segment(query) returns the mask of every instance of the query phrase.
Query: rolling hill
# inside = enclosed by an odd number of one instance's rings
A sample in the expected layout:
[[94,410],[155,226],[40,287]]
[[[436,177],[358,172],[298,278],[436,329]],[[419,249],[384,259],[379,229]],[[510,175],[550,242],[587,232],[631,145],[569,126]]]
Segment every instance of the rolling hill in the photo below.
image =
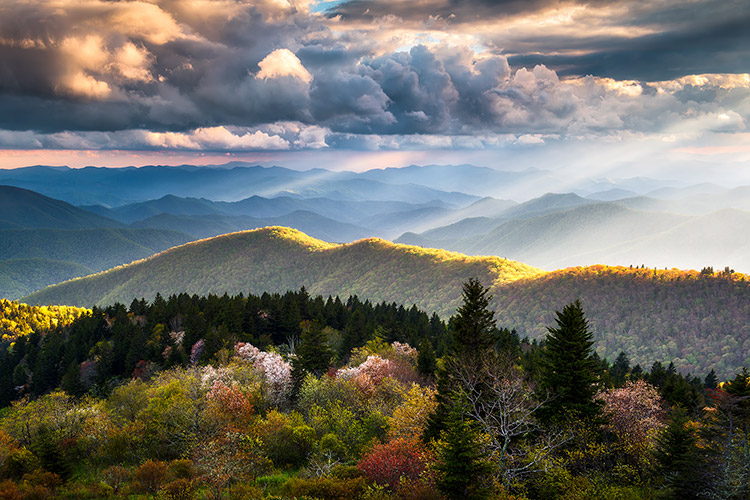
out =
[[461,283],[474,275],[489,283],[499,283],[535,274],[540,271],[527,265],[493,257],[470,257],[454,253],[393,244],[383,240],[371,238],[344,245],[336,245],[311,238],[298,231],[281,227],[269,227],[258,230],[234,233],[186,244],[137,262],[88,277],[68,281],[33,294],[25,299],[30,303],[47,303],[91,305],[111,303],[115,301],[130,302],[135,296],[151,299],[159,292],[163,295],[182,292],[201,294],[281,292],[305,286],[311,294],[346,296],[356,294],[364,299],[415,304],[427,310],[447,314],[454,310],[460,299]]
[[195,239],[187,234],[171,230],[106,228],[84,229],[24,229],[0,229],[0,297],[15,299],[55,283],[140,259]]
[[0,185],[0,225],[4,228],[18,227],[31,228],[47,228],[72,229],[114,227],[124,227],[121,223],[76,207],[65,202],[47,197],[33,191],[11,186]]
[[553,320],[554,312],[577,298],[582,301],[594,333],[598,354],[613,359],[624,349],[634,362],[649,366],[655,361],[673,361],[680,370],[703,374],[714,368],[721,374],[729,374],[750,363],[750,278],[741,274],[599,266],[577,267],[547,273],[528,265],[495,257],[469,257],[461,254],[397,244],[378,239],[368,239],[344,245],[326,243],[289,228],[273,227],[236,233],[190,243],[131,264],[52,286],[25,298],[25,302],[65,304],[85,306],[110,304],[116,301],[128,303],[134,298],[181,293],[204,294],[281,292],[305,287],[312,294],[349,296],[355,293],[362,299],[410,304],[445,316],[451,314],[460,301],[461,283],[472,276],[491,286],[499,325],[517,329],[522,336],[542,337]]

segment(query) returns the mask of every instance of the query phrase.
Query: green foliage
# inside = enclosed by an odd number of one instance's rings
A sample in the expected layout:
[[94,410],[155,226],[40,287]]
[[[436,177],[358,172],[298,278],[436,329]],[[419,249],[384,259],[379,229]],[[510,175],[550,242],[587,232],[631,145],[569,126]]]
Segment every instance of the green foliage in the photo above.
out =
[[539,415],[548,421],[559,421],[570,417],[596,421],[601,417],[601,402],[594,399],[598,389],[600,365],[594,357],[592,335],[588,329],[588,324],[579,301],[576,301],[557,313],[556,328],[549,328],[549,334],[546,340],[546,349],[542,360],[541,387],[546,393],[547,402]]
[[309,479],[297,478],[293,478],[285,484],[284,489],[293,497],[306,497],[324,500],[357,500],[362,496],[366,489],[366,482],[364,478],[341,479],[332,477],[322,477]]
[[453,400],[454,404],[450,409],[445,425],[445,429],[441,434],[438,444],[437,461],[435,468],[438,474],[437,484],[440,491],[446,495],[449,500],[479,500],[489,498],[490,494],[490,475],[492,471],[492,467],[479,441],[479,434],[475,427],[475,423],[466,416],[467,408],[465,400],[460,395]]
[[[451,322],[451,337],[447,355],[443,360],[443,366],[437,373],[437,408],[429,420],[425,435],[427,439],[435,438],[443,430],[457,394],[466,389],[460,375],[466,367],[477,367],[485,357],[494,355],[498,336],[493,312],[489,309],[489,289],[484,287],[477,279],[472,278],[463,285],[462,302]],[[472,390],[482,391],[479,386]]]
[[694,428],[683,408],[677,407],[673,412],[667,427],[658,440],[655,455],[662,475],[667,485],[670,489],[670,497],[676,500],[699,498],[705,483],[702,473],[704,469],[698,445],[698,438]]
[[86,278],[73,280],[27,296],[26,301],[33,303],[60,303],[88,305],[130,301],[135,295],[151,299],[159,292],[166,294],[248,293],[279,292],[306,286],[311,294],[360,295],[370,300],[414,304],[426,310],[446,314],[453,312],[460,301],[460,284],[469,276],[476,276],[489,283],[503,282],[541,272],[531,266],[495,257],[469,257],[458,253],[394,244],[375,238],[344,245],[335,245],[311,238],[296,230],[280,227],[271,227],[255,230],[229,234],[176,247],[153,257]]

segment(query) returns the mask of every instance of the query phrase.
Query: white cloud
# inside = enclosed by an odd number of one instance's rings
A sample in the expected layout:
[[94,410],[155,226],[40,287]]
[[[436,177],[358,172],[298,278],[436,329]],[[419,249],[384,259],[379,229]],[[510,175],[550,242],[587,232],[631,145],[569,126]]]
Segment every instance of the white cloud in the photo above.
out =
[[255,77],[259,79],[271,79],[285,77],[289,77],[296,78],[305,82],[309,83],[313,78],[294,53],[287,49],[277,49],[266,56],[263,60],[258,63],[260,70]]

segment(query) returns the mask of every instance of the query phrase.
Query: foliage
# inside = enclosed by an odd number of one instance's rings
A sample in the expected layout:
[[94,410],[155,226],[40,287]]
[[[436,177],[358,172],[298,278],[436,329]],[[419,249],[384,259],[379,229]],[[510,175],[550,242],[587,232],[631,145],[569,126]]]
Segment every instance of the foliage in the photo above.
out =
[[459,394],[454,397],[452,406],[449,411],[445,430],[441,431],[440,440],[437,445],[437,461],[435,467],[438,475],[437,484],[440,491],[446,495],[449,500],[478,500],[488,498],[490,494],[490,476],[492,469],[486,453],[482,448],[475,422],[467,417],[468,405],[464,397]]
[[408,439],[398,438],[383,444],[375,446],[360,459],[357,466],[364,476],[379,485],[395,489],[402,480],[412,482],[418,480],[425,470],[431,459],[430,455],[419,440],[415,438]]
[[557,313],[556,328],[549,327],[549,334],[546,339],[546,348],[542,362],[541,388],[550,396],[539,414],[548,421],[564,419],[570,416],[596,420],[601,414],[601,403],[594,399],[598,387],[600,367],[592,352],[593,338],[588,329],[588,324],[579,301],[575,301]]
[[3,342],[14,342],[19,336],[29,336],[32,332],[45,333],[50,332],[56,328],[68,325],[81,315],[90,312],[86,309],[68,306],[32,306],[0,298],[0,334]]
[[690,499],[699,498],[699,494],[704,484],[701,475],[701,459],[696,432],[684,409],[678,407],[674,411],[664,432],[657,441],[657,449],[655,455],[658,465],[666,483],[670,487],[671,498],[678,499]]

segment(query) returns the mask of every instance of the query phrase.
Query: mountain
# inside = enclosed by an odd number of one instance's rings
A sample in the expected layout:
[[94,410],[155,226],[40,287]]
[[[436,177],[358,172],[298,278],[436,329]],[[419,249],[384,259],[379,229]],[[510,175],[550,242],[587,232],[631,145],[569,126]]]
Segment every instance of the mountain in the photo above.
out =
[[75,279],[32,294],[25,299],[29,303],[92,304],[109,304],[115,301],[130,302],[135,296],[151,299],[158,293],[165,295],[175,293],[204,294],[280,292],[305,286],[311,294],[346,296],[356,294],[363,299],[414,304],[427,310],[446,314],[452,312],[460,301],[461,283],[474,275],[487,283],[498,283],[536,274],[540,271],[528,265],[494,257],[470,257],[449,252],[398,245],[372,238],[345,245],[336,245],[311,238],[299,231],[280,227],[271,227],[258,230],[229,234],[180,246],[138,262],[84,278]]
[[625,352],[633,363],[649,369],[654,361],[673,362],[681,373],[705,374],[714,369],[724,377],[741,371],[743,366],[750,366],[750,323],[750,275],[722,273],[712,274],[689,271],[603,266],[569,268],[518,280],[495,290],[498,325],[517,328],[518,335],[539,338],[547,334],[546,326],[554,324],[554,311],[576,299],[580,299],[594,334],[596,353],[613,361],[621,350]]
[[40,166],[0,171],[0,183],[25,188],[78,205],[102,205],[109,208],[131,203],[155,200],[171,195],[186,198],[204,198],[216,201],[238,201],[254,195],[268,198],[283,196],[306,198],[319,197],[352,201],[368,200],[422,203],[439,200],[452,205],[465,206],[477,200],[478,196],[451,191],[440,190],[412,183],[393,184],[360,176],[350,172],[336,172],[320,169],[301,171],[278,167],[264,167],[238,163],[224,168],[213,166],[153,166],[118,168],[87,167],[79,169],[57,168]]
[[79,263],[40,258],[23,258],[17,259],[0,260],[0,297],[11,299],[22,297],[52,284],[58,283],[72,278],[91,274],[93,270]]
[[517,329],[520,335],[539,339],[547,333],[546,326],[554,324],[554,311],[580,298],[595,336],[597,353],[612,360],[624,349],[632,361],[648,366],[655,361],[672,361],[682,371],[704,374],[713,368],[726,375],[750,363],[746,347],[750,341],[750,278],[742,274],[600,266],[576,267],[546,273],[528,265],[496,257],[470,257],[460,254],[391,243],[374,238],[345,245],[328,244],[287,228],[275,227],[225,235],[184,245],[134,263],[88,277],[75,279],[32,294],[24,300],[31,303],[93,304],[130,303],[134,297],[154,298],[156,294],[206,294],[280,292],[305,287],[312,294],[348,296],[356,293],[360,299],[410,304],[445,315],[451,314],[460,301],[461,283],[473,276],[490,286],[499,325]]
[[278,217],[259,218],[244,216],[214,215],[180,215],[162,214],[134,223],[132,227],[166,229],[171,229],[181,231],[197,238],[205,238],[227,233],[264,227],[268,226],[281,225],[297,229],[311,235],[316,238],[339,242],[348,242],[366,237],[371,234],[371,230],[355,225],[333,220],[309,211],[298,210]]
[[47,197],[35,192],[11,186],[0,185],[0,227],[5,228],[19,227],[30,228],[47,228],[70,229],[113,227],[122,227],[122,224],[114,220],[80,209],[65,202]]
[[628,190],[617,188],[611,189],[594,193],[584,196],[588,199],[599,201],[614,201],[623,199],[628,198],[637,197],[638,193]]
[[216,203],[206,199],[188,198],[183,198],[172,195],[167,195],[161,198],[144,202],[135,203],[113,208],[109,208],[99,205],[80,206],[81,208],[119,221],[128,224],[162,214],[183,215],[210,215],[227,214]]
[[[686,269],[700,269],[705,266],[730,267],[742,271],[750,270],[750,233],[740,229],[750,227],[750,212],[729,209],[700,216],[681,215],[676,213],[630,209],[632,205],[650,208],[663,208],[676,202],[642,197],[610,202],[591,202],[583,204],[576,195],[547,195],[509,209],[496,218],[469,218],[454,224],[429,230],[419,234],[405,233],[395,241],[401,243],[443,248],[473,255],[498,255],[550,270],[564,267],[604,263],[615,265],[645,264],[652,267],[676,267]],[[574,208],[555,210],[568,204]]]
[[0,297],[14,299],[54,283],[131,262],[194,239],[185,233],[169,230],[104,228],[90,229],[44,229],[14,229],[0,230]]

